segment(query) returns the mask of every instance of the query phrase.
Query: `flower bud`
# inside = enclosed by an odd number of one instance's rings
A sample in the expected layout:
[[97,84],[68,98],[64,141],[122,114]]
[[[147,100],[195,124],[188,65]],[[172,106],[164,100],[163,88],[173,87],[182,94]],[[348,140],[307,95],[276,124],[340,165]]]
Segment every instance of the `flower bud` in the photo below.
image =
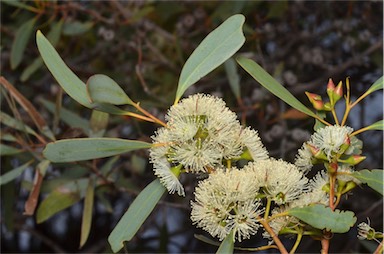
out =
[[357,185],[355,182],[351,181],[347,182],[347,183],[343,189],[342,194],[344,194],[356,187]]
[[338,164],[333,162],[333,163],[328,164],[326,168],[327,168],[328,172],[332,174],[337,172],[338,166]]
[[329,79],[329,81],[327,87],[327,93],[330,100],[331,107],[332,106],[334,106],[337,101],[343,96],[343,93],[342,82],[340,81],[336,88],[335,86],[332,80],[333,79]]
[[340,146],[339,150],[339,153],[342,154],[349,148],[351,143],[350,138],[347,134],[344,141],[344,143]]
[[367,156],[353,155],[351,156],[346,159],[339,159],[338,162],[346,163],[353,166],[358,164],[367,158],[365,157]]
[[334,92],[334,97],[336,103],[343,95],[343,88],[341,80],[335,89]]
[[315,158],[318,159],[323,160],[327,160],[327,157],[325,153],[316,147],[310,144],[308,144],[308,149],[309,147],[310,151]]
[[313,107],[317,110],[324,110],[324,104],[322,100],[321,96],[313,93],[305,92],[305,93],[307,96]]

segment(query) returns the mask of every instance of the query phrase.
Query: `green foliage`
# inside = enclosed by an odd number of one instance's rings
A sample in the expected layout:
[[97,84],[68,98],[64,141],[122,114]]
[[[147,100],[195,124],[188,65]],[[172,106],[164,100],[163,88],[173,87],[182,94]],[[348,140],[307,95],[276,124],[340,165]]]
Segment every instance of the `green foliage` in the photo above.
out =
[[0,176],[0,185],[6,184],[7,183],[13,180],[19,176],[32,164],[33,160],[32,160],[28,162],[16,168],[15,168]]
[[244,57],[237,57],[237,61],[241,67],[245,70],[257,81],[264,87],[279,98],[294,108],[312,117],[316,117],[314,113],[303,104],[295,97],[285,88],[274,79],[270,74],[265,71],[262,67],[252,60]]
[[192,85],[223,63],[235,53],[236,53],[245,42],[245,38],[243,34],[242,29],[245,19],[243,15],[238,14],[229,18],[207,36],[199,45],[190,56],[183,67],[178,84],[175,101],[176,103],[181,97],[186,89]]
[[234,233],[235,232],[231,231],[222,242],[216,253],[233,253],[234,247]]
[[166,190],[164,186],[160,183],[159,179],[156,179],[145,188],[140,193],[132,203],[127,211],[120,220],[109,236],[108,240],[114,253],[118,252],[123,246],[123,241],[130,241],[150,214]]
[[370,187],[382,195],[383,195],[383,191],[384,187],[383,182],[383,170],[381,169],[374,169],[370,170],[364,169],[366,170],[363,170],[352,173],[352,175],[363,183],[365,183]]
[[227,75],[228,80],[233,93],[238,101],[241,97],[240,86],[240,77],[238,73],[238,70],[237,65],[234,59],[233,58],[229,58],[224,64]]
[[80,248],[84,245],[88,238],[90,232],[92,221],[92,215],[94,200],[94,188],[95,188],[94,184],[94,180],[91,178],[89,181],[86,191],[84,202],[83,216],[82,221],[81,231],[80,244]]
[[294,208],[286,211],[291,215],[296,217],[314,227],[320,229],[325,229],[334,233],[343,233],[348,232],[350,228],[354,225],[357,219],[354,217],[354,213],[350,211],[341,211],[337,209],[333,211],[328,207],[318,204],[300,208]]
[[121,105],[128,104],[132,106],[133,102],[126,94],[116,82],[109,77],[105,75],[101,74],[97,74],[90,77],[87,82],[87,90],[90,98],[92,102],[101,103],[105,103],[115,105]]
[[76,139],[72,139],[60,140],[55,142],[49,143],[43,151],[43,155],[49,160],[53,162],[69,162],[87,160],[98,158],[102,158],[116,155],[124,153],[135,150],[148,148],[152,147],[150,143],[139,141],[114,138],[78,138]]
[[384,85],[383,82],[383,76],[381,77],[377,80],[372,85],[367,91],[367,93],[371,93],[378,90],[382,90]]
[[364,129],[369,130],[379,130],[383,131],[384,129],[384,121],[382,120],[380,120],[376,122],[364,128]]
[[17,31],[12,45],[11,54],[10,58],[11,68],[14,69],[21,63],[28,41],[33,31],[34,26],[36,22],[36,18],[33,18],[21,25]]

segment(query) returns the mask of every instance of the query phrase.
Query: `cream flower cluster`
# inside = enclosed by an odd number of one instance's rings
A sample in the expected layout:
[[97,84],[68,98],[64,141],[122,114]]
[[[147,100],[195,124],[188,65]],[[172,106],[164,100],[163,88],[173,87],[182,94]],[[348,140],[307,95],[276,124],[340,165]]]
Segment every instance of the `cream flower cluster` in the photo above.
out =
[[249,155],[249,159],[256,160],[268,159],[268,152],[264,147],[258,135],[257,131],[247,128],[242,127],[238,121],[235,113],[229,110],[222,99],[208,95],[202,94],[197,94],[184,99],[170,108],[166,116],[167,126],[159,129],[152,138],[153,140],[153,146],[150,150],[150,160],[153,164],[155,173],[171,194],[176,192],[180,195],[184,195],[184,189],[178,179],[178,177],[181,171],[190,173],[211,172],[222,166],[224,160],[237,160],[242,156]]

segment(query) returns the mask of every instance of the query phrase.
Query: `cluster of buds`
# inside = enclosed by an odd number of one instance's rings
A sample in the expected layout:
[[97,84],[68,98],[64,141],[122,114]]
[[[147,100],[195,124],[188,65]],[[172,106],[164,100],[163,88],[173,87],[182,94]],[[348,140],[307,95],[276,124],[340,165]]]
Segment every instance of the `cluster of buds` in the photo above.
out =
[[342,82],[340,81],[338,85],[335,87],[334,82],[330,78],[327,87],[327,93],[329,98],[329,102],[324,102],[321,96],[317,94],[306,92],[305,93],[314,108],[319,111],[331,111],[334,106],[339,99],[343,97],[343,91]]

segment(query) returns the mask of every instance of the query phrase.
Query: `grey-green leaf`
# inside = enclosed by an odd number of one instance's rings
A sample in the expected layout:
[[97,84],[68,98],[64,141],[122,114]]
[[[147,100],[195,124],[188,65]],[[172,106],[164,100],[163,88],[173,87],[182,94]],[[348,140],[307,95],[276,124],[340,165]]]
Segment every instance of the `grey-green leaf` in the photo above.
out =
[[7,183],[13,180],[22,174],[28,167],[33,161],[34,160],[32,160],[28,162],[16,168],[15,168],[0,176],[0,185],[6,184]]
[[144,190],[143,189],[130,206],[111,233],[108,238],[108,242],[109,242],[114,253],[118,252],[123,246],[123,241],[130,241],[150,214],[167,189],[160,183],[159,178],[150,183]]
[[36,22],[36,18],[32,18],[20,26],[18,30],[16,32],[14,40],[11,48],[10,59],[11,68],[14,69],[21,63],[27,44],[33,30],[35,22]]
[[122,105],[127,104],[132,105],[133,101],[129,98],[123,90],[114,80],[107,76],[102,74],[97,74],[90,77],[87,82],[87,88],[89,96],[92,102],[112,104],[115,105]]
[[258,64],[252,60],[244,57],[237,57],[237,61],[240,65],[245,70],[258,82],[264,87],[276,96],[294,108],[310,116],[316,117],[314,112],[313,112],[303,104],[275,79],[268,73]]
[[376,81],[372,85],[367,91],[367,93],[371,93],[377,90],[383,89],[384,84],[383,83],[383,76],[381,77]]
[[92,105],[88,97],[85,84],[74,74],[61,58],[55,49],[42,33],[39,29],[36,34],[36,38],[38,49],[46,65],[49,70],[66,93],[75,100],[79,103],[88,108],[92,108]]
[[352,174],[355,178],[359,179],[362,183],[365,183],[370,187],[382,195],[383,195],[383,191],[384,187],[383,182],[383,170],[381,169],[376,169],[370,170],[364,169],[366,170],[357,171]]
[[233,58],[229,58],[224,64],[228,80],[233,93],[234,93],[236,98],[239,100],[241,96],[240,91],[240,77],[238,73],[237,66],[237,65],[234,59]]
[[135,150],[148,148],[152,147],[150,143],[139,141],[114,138],[78,138],[74,139],[68,139],[60,140],[55,142],[49,143],[43,151],[43,155],[52,162],[70,162],[94,159],[107,157],[116,155]]
[[355,224],[356,218],[353,212],[349,211],[341,211],[337,209],[333,212],[330,208],[320,204],[312,205],[300,208],[295,208],[288,210],[288,214],[296,217],[314,227],[320,229],[325,229],[334,233],[343,233],[348,232],[351,227]]
[[242,29],[245,19],[244,15],[238,14],[230,17],[218,27],[209,34],[207,36],[194,51],[190,56],[183,67],[181,72],[175,99],[175,103],[179,100],[188,87],[189,87],[223,63],[240,49],[243,44],[244,44],[245,40]]
[[380,120],[376,122],[364,128],[364,129],[369,130],[377,130],[384,131],[384,121],[382,120]]
[[0,144],[0,156],[6,156],[13,155],[23,152],[23,150],[19,149],[16,148],[8,145],[2,144]]
[[233,229],[226,237],[220,245],[216,253],[220,254],[223,253],[233,253],[234,247],[234,239],[233,233],[234,235]]

